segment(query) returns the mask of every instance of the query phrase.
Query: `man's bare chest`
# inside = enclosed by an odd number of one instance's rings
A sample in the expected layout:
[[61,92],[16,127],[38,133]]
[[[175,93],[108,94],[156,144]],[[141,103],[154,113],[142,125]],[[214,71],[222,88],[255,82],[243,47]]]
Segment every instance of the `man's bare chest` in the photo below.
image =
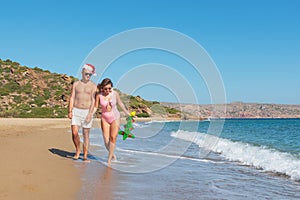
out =
[[75,91],[77,94],[82,93],[87,94],[91,94],[92,92],[92,87],[89,85],[87,85],[79,84],[78,87],[75,88]]

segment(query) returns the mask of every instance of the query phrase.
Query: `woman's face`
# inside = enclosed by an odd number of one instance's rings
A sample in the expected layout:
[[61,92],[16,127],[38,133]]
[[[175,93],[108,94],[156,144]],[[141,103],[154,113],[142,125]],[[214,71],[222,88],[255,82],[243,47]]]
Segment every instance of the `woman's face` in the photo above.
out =
[[109,84],[105,85],[102,89],[102,91],[104,95],[108,95],[112,90],[112,88],[111,84]]

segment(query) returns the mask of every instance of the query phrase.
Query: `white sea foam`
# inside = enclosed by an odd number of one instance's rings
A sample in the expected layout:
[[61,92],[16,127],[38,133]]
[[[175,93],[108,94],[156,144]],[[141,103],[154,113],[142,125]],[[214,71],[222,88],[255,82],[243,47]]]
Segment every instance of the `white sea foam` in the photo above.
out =
[[[194,135],[196,133],[185,131],[180,130],[172,133],[171,132],[171,136],[177,138],[184,140],[191,141],[197,144],[200,148],[204,148],[220,154],[230,161],[237,161],[241,163],[246,165],[250,165],[264,170],[287,175],[291,177],[291,179],[296,180],[300,180],[300,160],[294,156],[288,153],[282,152],[262,146],[254,146],[248,143],[236,142],[210,135],[202,133],[198,133],[198,137],[194,138],[191,138],[190,135]],[[206,145],[207,141],[215,141],[213,145]]]
[[129,149],[125,149],[117,148],[116,151],[121,152],[131,153],[138,154],[146,155],[151,156],[161,157],[168,158],[188,160],[191,160],[199,162],[212,163],[224,163],[222,162],[216,161],[205,159],[196,158],[184,156],[174,155],[162,153],[149,151],[145,151]]
[[[179,122],[175,120],[152,120],[151,122],[153,123],[168,123],[168,122]],[[179,121],[180,122],[180,121]]]
[[149,126],[149,124],[145,123],[133,123],[133,127],[136,128],[145,128]]

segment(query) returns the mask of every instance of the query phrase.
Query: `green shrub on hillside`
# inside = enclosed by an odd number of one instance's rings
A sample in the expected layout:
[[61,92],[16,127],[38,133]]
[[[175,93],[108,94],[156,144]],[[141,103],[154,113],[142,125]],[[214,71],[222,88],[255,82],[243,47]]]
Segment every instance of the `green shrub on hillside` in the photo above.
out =
[[144,117],[147,118],[151,116],[147,113],[142,113],[135,115],[138,117]]
[[61,87],[60,89],[55,92],[55,98],[56,100],[60,100],[62,95],[63,95],[64,91]]
[[10,90],[4,87],[0,87],[0,94],[1,96],[5,96],[10,94]]
[[14,102],[17,103],[17,104],[22,102],[21,96],[14,96]]
[[67,116],[68,112],[68,108],[55,108],[55,113],[57,114],[56,117],[62,118]]
[[9,82],[3,86],[5,88],[11,92],[18,91],[19,91],[20,87],[16,82]]
[[142,103],[148,107],[149,107],[153,106],[153,102],[144,100],[142,100]]
[[22,91],[26,94],[31,94],[32,92],[32,85],[29,83],[25,84],[22,88]]
[[6,67],[7,68],[2,68],[4,73],[10,74],[10,68]]
[[20,66],[19,68],[19,72],[22,73],[28,70],[27,69],[27,68],[23,66]]
[[32,109],[31,108],[28,104],[19,104],[21,105],[17,106],[17,108],[20,112],[24,113],[22,112],[26,112]]
[[167,112],[171,114],[175,114],[180,112],[180,111],[174,108],[165,107]]
[[152,106],[151,105],[151,109],[153,113],[162,115],[166,115],[167,113],[166,108],[163,106],[156,104]]
[[16,111],[18,110],[12,109],[8,110],[5,110],[0,112],[0,117],[5,117],[3,118],[10,117],[18,117],[19,113]]
[[142,106],[140,104],[139,102],[131,101],[129,104],[130,107],[134,109],[136,109]]
[[6,64],[11,64],[13,62],[9,59],[7,59],[3,62]]
[[[57,85],[58,84],[53,84],[50,86],[50,90],[53,91],[59,90],[62,89],[61,86]],[[57,83],[57,79],[56,81],[53,82]]]
[[44,92],[44,96],[46,100],[50,98],[51,97],[51,93],[50,93],[49,89],[45,89]]
[[34,67],[33,70],[41,72],[45,71],[44,70],[38,67]]
[[11,65],[16,69],[21,65],[17,62],[12,62],[12,64]]
[[33,100],[35,101],[31,101],[28,103],[33,104],[35,104],[40,107],[41,106],[45,104],[46,104],[45,99],[45,97],[43,96],[38,96]]

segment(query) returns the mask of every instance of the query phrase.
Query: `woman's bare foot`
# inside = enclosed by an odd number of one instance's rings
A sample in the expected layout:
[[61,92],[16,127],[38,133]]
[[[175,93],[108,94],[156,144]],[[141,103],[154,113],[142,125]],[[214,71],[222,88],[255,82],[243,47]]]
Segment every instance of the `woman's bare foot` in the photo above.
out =
[[90,163],[90,160],[86,159],[88,158],[83,158],[83,161],[86,163]]

